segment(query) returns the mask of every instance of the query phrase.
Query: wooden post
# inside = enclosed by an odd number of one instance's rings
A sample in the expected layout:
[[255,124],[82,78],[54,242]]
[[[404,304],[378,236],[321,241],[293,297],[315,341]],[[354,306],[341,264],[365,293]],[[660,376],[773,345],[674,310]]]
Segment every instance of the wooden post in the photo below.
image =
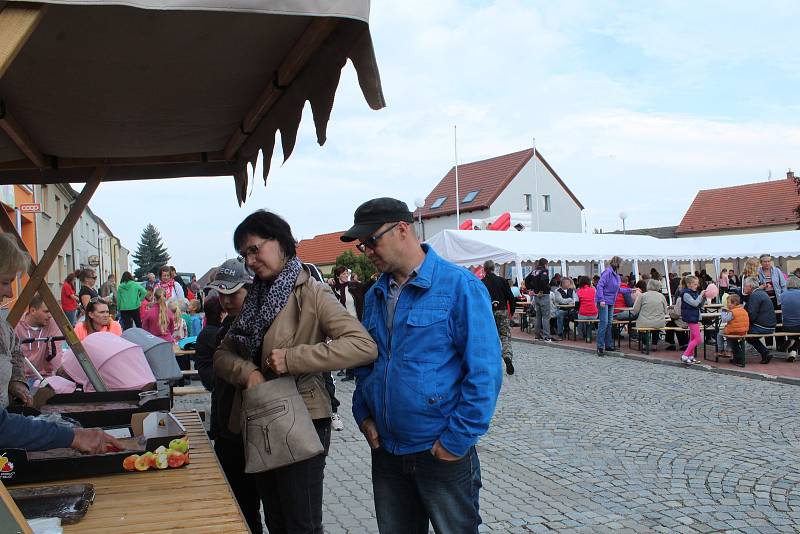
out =
[[41,20],[46,10],[46,6],[42,4],[7,3],[0,11],[0,79],[4,76],[6,72],[26,43]]
[[[67,342],[81,365],[95,390],[101,392],[108,390],[105,384],[76,334],[66,315],[47,284],[42,284],[39,293],[59,328],[66,338]],[[0,215],[0,230],[15,236],[20,247],[25,250],[26,246],[13,223],[8,216]],[[38,266],[32,260],[28,271],[32,275]]]
[[245,116],[237,129],[227,143],[224,152],[225,160],[233,160],[240,148],[283,94],[285,88],[291,84],[317,50],[337,26],[338,20],[332,17],[318,17],[313,20],[284,59],[279,67],[275,77],[264,90]]
[[16,302],[9,313],[8,321],[12,326],[16,325],[30,301],[46,277],[48,272],[88,204],[90,199],[99,186],[102,177],[108,168],[97,168],[87,182],[59,228],[38,265],[20,294]]
[[0,482],[0,528],[4,532],[15,534],[33,534],[33,531],[2,482]]

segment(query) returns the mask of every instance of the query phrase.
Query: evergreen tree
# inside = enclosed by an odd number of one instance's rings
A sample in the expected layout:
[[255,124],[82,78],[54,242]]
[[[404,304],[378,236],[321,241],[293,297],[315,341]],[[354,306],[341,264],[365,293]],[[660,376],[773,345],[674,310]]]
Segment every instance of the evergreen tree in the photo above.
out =
[[162,242],[159,231],[152,224],[148,224],[143,231],[136,251],[132,258],[138,267],[135,271],[134,275],[137,279],[141,279],[151,272],[157,275],[160,267],[168,263],[170,256]]

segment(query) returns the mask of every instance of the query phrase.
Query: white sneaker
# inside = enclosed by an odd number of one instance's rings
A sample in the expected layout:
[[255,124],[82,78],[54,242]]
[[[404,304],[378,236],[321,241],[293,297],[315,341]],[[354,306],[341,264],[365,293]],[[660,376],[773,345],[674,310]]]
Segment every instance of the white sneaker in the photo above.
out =
[[692,363],[692,361],[693,357],[685,355],[682,355],[681,357],[681,361],[684,363]]
[[331,419],[331,425],[334,431],[342,431],[344,427],[343,422],[341,418],[338,413],[333,413]]
[[792,362],[795,361],[795,360],[797,356],[797,351],[795,350],[793,350],[789,352],[789,356],[788,361]]

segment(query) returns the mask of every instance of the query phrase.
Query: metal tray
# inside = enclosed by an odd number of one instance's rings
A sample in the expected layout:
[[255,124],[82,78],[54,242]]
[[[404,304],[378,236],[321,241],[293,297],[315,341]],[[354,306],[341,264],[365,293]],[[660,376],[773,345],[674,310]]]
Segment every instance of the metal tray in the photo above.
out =
[[74,485],[50,486],[44,486],[8,489],[11,496],[26,519],[56,517],[61,518],[62,524],[71,524],[79,522],[85,515],[95,496],[95,491],[92,484],[72,484]]

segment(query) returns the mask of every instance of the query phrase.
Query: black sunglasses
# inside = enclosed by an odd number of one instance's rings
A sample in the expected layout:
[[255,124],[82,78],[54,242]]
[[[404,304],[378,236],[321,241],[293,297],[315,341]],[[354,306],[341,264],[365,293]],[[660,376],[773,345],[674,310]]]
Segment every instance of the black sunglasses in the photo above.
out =
[[394,229],[400,222],[394,224],[385,230],[368,238],[364,241],[358,244],[356,248],[363,253],[367,248],[374,249],[377,245],[378,240],[384,235]]

